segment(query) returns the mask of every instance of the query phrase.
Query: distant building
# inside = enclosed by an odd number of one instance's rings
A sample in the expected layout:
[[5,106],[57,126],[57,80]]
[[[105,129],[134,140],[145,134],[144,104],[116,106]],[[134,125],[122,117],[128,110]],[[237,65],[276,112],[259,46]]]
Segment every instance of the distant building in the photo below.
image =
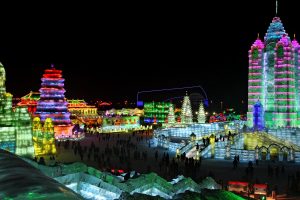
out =
[[171,104],[170,102],[145,102],[144,105],[144,122],[147,123],[165,123],[167,119],[169,111],[169,108]]
[[98,117],[97,108],[96,106],[90,105],[89,105],[83,100],[68,99],[67,101],[68,103],[68,109],[71,114],[74,115],[81,117],[86,117],[91,118],[96,117],[96,118]]
[[140,125],[139,120],[140,120],[138,116],[117,116],[113,117],[105,117],[103,118],[103,122],[102,126],[104,127],[111,126],[138,126]]
[[112,109],[113,104],[111,103],[113,102],[98,101],[97,104],[98,109],[101,111],[105,111],[111,109]]
[[140,117],[144,115],[144,111],[142,109],[134,108],[135,109],[127,108],[123,108],[121,109],[111,109],[106,111],[105,114],[106,116],[110,115],[111,116],[121,115],[122,116],[140,116]]
[[20,99],[21,101],[17,103],[17,106],[26,106],[28,108],[28,112],[31,114],[35,113],[36,112],[37,104],[37,103],[40,98],[40,93],[38,92],[32,92],[31,90],[31,92],[24,96]]

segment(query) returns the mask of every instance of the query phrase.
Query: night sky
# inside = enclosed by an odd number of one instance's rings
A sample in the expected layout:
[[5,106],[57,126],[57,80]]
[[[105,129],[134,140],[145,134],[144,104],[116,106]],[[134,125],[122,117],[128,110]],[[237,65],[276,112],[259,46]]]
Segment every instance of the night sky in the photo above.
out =
[[[251,0],[238,3],[231,1],[211,1],[195,6],[185,7],[179,4],[175,7],[156,5],[137,5],[133,6],[109,5],[85,5],[79,4],[70,6],[50,5],[36,9],[13,10],[7,14],[1,17],[0,48],[0,60],[5,66],[7,73],[7,90],[17,97],[27,94],[30,90],[38,91],[43,71],[53,63],[57,69],[62,69],[65,80],[66,98],[83,98],[87,100],[98,99],[117,101],[130,100],[135,101],[137,91],[143,90],[201,85],[206,90],[209,99],[215,103],[223,101],[225,107],[234,107],[241,110],[241,100],[247,101],[248,50],[256,38],[258,33],[263,37],[272,19],[275,15],[275,0]],[[291,37],[296,32],[296,38],[300,39],[300,32],[298,8],[293,1],[281,1],[279,3],[279,11],[278,16],[282,19],[285,29]]]

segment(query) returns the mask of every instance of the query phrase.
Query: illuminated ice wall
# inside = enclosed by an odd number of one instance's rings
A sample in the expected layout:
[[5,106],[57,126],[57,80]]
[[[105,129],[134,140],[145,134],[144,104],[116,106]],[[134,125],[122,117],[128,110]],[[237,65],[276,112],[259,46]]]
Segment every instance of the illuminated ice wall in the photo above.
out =
[[16,154],[21,156],[25,156],[34,157],[34,151],[32,137],[32,129],[31,118],[28,112],[26,107],[18,107],[15,109],[12,108],[12,94],[6,92],[5,83],[6,79],[6,75],[5,70],[2,64],[0,62],[0,148]]
[[300,127],[299,90],[298,86],[299,76],[299,45],[295,38],[294,38],[293,42],[285,31],[280,18],[274,17],[268,29],[263,41],[258,37],[249,50],[249,63],[248,86],[248,111],[247,115],[248,121],[248,126],[253,127],[253,106],[259,99],[264,109],[264,123],[267,128],[286,127]]

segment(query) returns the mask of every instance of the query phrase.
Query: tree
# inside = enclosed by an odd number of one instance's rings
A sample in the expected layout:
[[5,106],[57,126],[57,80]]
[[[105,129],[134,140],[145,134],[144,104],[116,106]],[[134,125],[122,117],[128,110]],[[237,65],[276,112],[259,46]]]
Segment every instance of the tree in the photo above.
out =
[[192,123],[193,116],[191,107],[191,103],[188,95],[187,94],[184,98],[182,106],[181,115],[181,123],[184,123],[188,124]]
[[168,123],[171,124],[175,123],[175,116],[174,111],[173,104],[170,104],[169,108],[168,119]]
[[202,102],[201,102],[199,107],[198,116],[198,123],[205,123],[206,119],[204,107]]

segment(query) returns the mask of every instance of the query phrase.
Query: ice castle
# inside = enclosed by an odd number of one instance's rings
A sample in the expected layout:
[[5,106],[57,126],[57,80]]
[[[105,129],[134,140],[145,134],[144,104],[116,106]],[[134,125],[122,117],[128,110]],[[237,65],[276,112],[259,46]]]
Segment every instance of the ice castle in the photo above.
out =
[[300,112],[299,97],[300,93],[299,88],[300,74],[300,64],[299,60],[300,52],[300,47],[294,36],[293,41],[287,34],[279,17],[274,17],[263,40],[258,37],[249,50],[249,63],[248,86],[248,113],[247,111],[248,126],[253,127],[253,107],[257,101],[261,102],[264,113],[261,114],[264,116],[264,124],[266,128],[289,127],[300,127]]
[[34,150],[32,138],[32,131],[31,118],[28,112],[26,107],[18,107],[14,109],[12,107],[12,94],[6,92],[5,82],[6,80],[6,75],[5,70],[2,64],[0,62],[0,148],[11,152],[21,156],[25,156],[34,157]]

